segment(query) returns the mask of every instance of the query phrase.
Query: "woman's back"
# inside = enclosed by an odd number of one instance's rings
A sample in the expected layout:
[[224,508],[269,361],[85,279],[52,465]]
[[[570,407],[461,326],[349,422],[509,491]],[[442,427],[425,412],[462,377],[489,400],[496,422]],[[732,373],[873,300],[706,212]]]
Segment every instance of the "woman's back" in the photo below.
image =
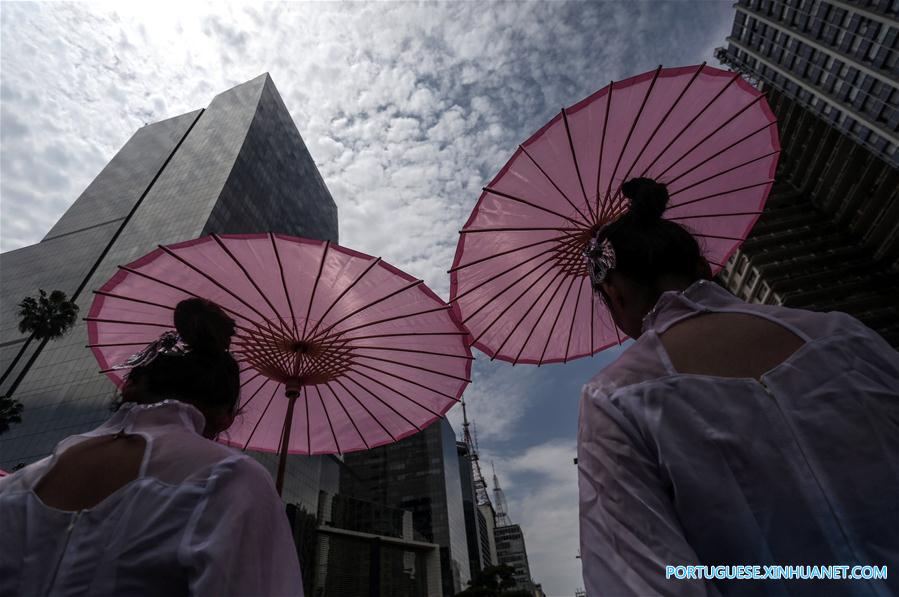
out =
[[[872,332],[848,316],[746,304],[710,282],[698,282],[680,294],[666,292],[645,322],[645,331],[637,343],[585,387],[579,433],[579,460],[585,581],[594,594],[647,593],[703,594],[716,590],[706,583],[664,579],[667,565],[812,565],[895,564],[899,557],[899,355]],[[848,581],[799,582],[751,581],[716,583],[726,593],[813,594],[835,590],[849,594],[884,594],[899,587],[895,579],[884,582]],[[706,338],[706,344],[697,343],[697,333]],[[742,347],[727,344],[742,339]]]
[[60,444],[53,455],[0,481],[0,535],[4,538],[0,554],[0,594],[95,595],[129,594],[302,595],[295,547],[286,524],[283,506],[265,469],[246,455],[201,437],[205,418],[193,407],[175,400],[146,405],[127,404],[106,423],[90,433],[69,438]]

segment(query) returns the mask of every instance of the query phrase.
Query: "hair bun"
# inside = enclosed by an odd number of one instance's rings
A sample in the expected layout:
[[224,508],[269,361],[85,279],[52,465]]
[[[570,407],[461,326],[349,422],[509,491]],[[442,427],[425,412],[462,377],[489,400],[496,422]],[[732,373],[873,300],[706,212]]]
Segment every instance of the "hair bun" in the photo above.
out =
[[629,212],[633,214],[635,221],[639,223],[650,223],[660,219],[666,208],[669,198],[666,186],[649,178],[635,178],[625,182],[621,187],[623,195],[630,199]]
[[179,302],[175,308],[174,317],[175,326],[180,336],[192,350],[210,352],[216,352],[227,351],[230,345],[231,339],[235,332],[235,322],[217,305],[209,300],[198,298],[191,298]]

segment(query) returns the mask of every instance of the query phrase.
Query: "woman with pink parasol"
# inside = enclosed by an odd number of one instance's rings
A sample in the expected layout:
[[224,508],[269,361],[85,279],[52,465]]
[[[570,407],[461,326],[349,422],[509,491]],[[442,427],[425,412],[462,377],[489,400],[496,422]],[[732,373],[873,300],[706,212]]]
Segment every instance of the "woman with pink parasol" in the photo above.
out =
[[266,469],[248,456],[212,440],[232,425],[238,409],[240,388],[238,364],[228,350],[235,327],[234,321],[213,303],[195,298],[181,301],[174,310],[175,332],[167,332],[118,368],[128,372],[119,409],[106,423],[88,433],[72,436],[60,443],[54,454],[0,480],[0,533],[4,537],[0,551],[0,595],[142,594],[153,595],[303,595],[297,553],[281,501]]
[[844,313],[820,313],[744,302],[711,281],[753,227],[770,190],[780,148],[774,118],[762,95],[736,74],[704,66],[658,69],[608,86],[562,112],[525,142],[485,189],[462,233],[451,273],[453,308],[471,333],[470,341],[492,358],[531,364],[563,362],[598,352],[629,336],[636,341],[585,386],[580,404],[578,446],[581,556],[587,595],[736,595],[899,594],[899,576],[844,581],[746,580],[678,575],[678,566],[835,564],[880,566],[899,563],[899,354],[874,332]]

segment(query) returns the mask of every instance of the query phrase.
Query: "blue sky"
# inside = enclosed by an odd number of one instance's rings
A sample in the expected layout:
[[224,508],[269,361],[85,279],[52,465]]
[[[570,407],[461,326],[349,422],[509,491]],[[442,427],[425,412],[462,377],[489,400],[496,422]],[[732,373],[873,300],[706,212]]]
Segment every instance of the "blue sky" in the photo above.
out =
[[[381,257],[423,279],[445,299],[457,236],[480,192],[518,145],[562,108],[615,80],[657,67],[716,62],[711,55],[729,33],[734,11],[729,1],[679,2],[624,1],[600,3],[257,3],[253,4],[149,3],[81,4],[0,3],[0,247],[4,251],[37,242],[140,125],[206,106],[216,93],[269,71],[338,204],[341,244]],[[512,519],[524,527],[534,576],[550,595],[571,595],[581,584],[577,546],[577,494],[574,458],[579,387],[618,353],[616,348],[592,359],[539,368],[492,363],[479,354],[468,398],[485,464],[493,461],[507,494]],[[461,411],[449,414],[457,429]]]

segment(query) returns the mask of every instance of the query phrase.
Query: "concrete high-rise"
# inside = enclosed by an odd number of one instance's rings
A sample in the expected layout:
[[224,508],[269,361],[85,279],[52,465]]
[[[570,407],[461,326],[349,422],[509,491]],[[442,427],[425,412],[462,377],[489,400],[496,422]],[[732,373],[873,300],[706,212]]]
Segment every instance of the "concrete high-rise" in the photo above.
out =
[[7,469],[45,457],[62,437],[92,428],[107,417],[115,389],[107,378],[98,374],[98,365],[87,347],[86,327],[81,321],[68,336],[50,343],[31,341],[17,331],[16,305],[23,297],[35,294],[38,288],[63,290],[78,303],[82,317],[87,314],[95,290],[114,274],[118,265],[128,263],[158,246],[213,233],[277,232],[337,242],[337,208],[271,78],[266,74],[217,95],[207,108],[151,124],[138,130],[72,205],[41,242],[0,255],[2,290],[0,305],[0,371],[7,371],[16,354],[25,347],[22,358],[4,379],[0,394],[10,393],[24,405],[23,422],[0,436],[0,468]]
[[895,11],[883,3],[855,3],[834,1],[778,2],[740,0],[737,4],[734,28],[726,49],[720,47],[715,56],[763,90],[778,121],[782,150],[774,184],[765,209],[746,241],[725,265],[719,280],[743,300],[824,311],[837,310],[852,314],[899,348],[899,171],[896,164],[895,139],[899,123],[896,69],[897,31]]
[[899,163],[899,76],[899,7],[896,2],[869,0],[739,0],[735,5],[736,13],[731,35],[727,39],[728,45],[715,53],[719,60],[748,75],[751,80],[776,88],[839,131],[848,136],[894,167]]
[[494,534],[498,563],[513,568],[513,576],[518,587],[527,590],[532,590],[534,585],[531,576],[524,536],[523,532],[520,526],[516,524],[510,524],[503,526],[499,526],[494,529]]

